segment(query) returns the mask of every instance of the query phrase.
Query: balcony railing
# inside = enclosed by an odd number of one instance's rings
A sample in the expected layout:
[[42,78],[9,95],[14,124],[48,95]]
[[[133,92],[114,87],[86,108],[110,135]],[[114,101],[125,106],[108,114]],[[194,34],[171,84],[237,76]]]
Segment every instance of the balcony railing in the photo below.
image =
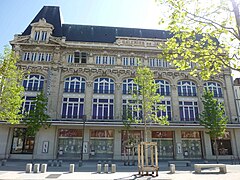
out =
[[65,87],[64,92],[71,93],[85,93],[85,89],[81,88],[83,89],[76,89],[66,88]]
[[43,87],[24,87],[25,91],[39,91],[43,90]]
[[193,96],[191,97],[196,96],[197,96],[197,93],[186,93],[178,92],[178,95],[181,96]]
[[114,90],[100,90],[94,89],[94,93],[99,94],[114,94]]

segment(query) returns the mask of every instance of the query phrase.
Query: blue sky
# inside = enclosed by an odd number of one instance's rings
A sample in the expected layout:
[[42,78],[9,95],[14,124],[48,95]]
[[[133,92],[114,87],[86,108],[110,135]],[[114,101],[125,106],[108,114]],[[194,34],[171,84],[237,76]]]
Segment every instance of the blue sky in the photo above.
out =
[[62,13],[63,19],[63,23],[70,24],[97,25],[105,26],[128,27],[138,28],[157,29],[163,29],[158,25],[158,21],[160,16],[160,9],[155,1],[156,0],[0,0],[0,8],[1,6],[0,17],[1,22],[0,25],[0,53],[3,54],[4,45],[9,44],[9,40],[13,40],[15,34],[19,34],[23,32],[28,25],[44,5],[54,5],[59,6]]

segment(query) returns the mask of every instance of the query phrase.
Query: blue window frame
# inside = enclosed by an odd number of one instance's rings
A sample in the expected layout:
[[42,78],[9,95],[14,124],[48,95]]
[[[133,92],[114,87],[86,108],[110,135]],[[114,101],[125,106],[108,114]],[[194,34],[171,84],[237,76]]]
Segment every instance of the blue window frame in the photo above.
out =
[[155,82],[158,86],[157,93],[158,93],[163,96],[170,96],[170,83],[168,81],[164,80],[155,80]]
[[40,75],[32,74],[33,75],[28,75],[23,81],[23,85],[26,91],[39,91],[43,90],[44,81],[44,77]]
[[65,79],[64,84],[64,92],[79,93],[84,93],[85,91],[85,86],[86,82],[84,78],[77,76],[72,76],[74,77],[69,77]]
[[194,82],[190,81],[179,81],[178,84],[178,95],[181,96],[197,96],[197,91],[196,84]]
[[198,119],[198,113],[199,115],[198,107],[198,103],[194,101],[179,101],[180,118],[181,121],[197,121]]
[[107,94],[114,94],[114,89],[115,89],[114,85],[114,81],[110,78],[97,78],[96,80],[95,78],[94,85],[94,93]]
[[216,82],[208,82],[204,83],[204,86],[205,90],[209,90],[209,91],[213,92],[214,96],[214,97],[218,97],[222,98],[223,96],[223,94],[222,89],[220,84]]
[[93,103],[92,116],[93,119],[113,119],[114,113],[114,103],[113,99],[93,99]]
[[62,118],[68,118],[77,119],[81,119],[83,118],[84,110],[84,98],[63,98],[62,109]]

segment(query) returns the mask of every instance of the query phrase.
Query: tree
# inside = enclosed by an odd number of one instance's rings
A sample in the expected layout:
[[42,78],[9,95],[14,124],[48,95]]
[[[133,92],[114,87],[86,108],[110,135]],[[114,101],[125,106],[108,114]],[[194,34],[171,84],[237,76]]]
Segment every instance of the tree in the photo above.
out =
[[[136,105],[134,110],[133,111],[142,113],[142,118],[138,121],[144,123],[144,130],[145,142],[147,142],[147,123],[153,122],[163,124],[169,124],[167,120],[167,116],[162,117],[158,117],[158,111],[162,110],[163,111],[165,110],[165,106],[161,105],[161,101],[162,97],[157,91],[158,87],[155,83],[153,73],[148,67],[139,66],[137,69],[136,73],[136,77],[134,78],[134,82],[139,88],[138,90],[134,90],[132,96]],[[139,107],[138,104],[142,104]]]
[[21,107],[23,100],[22,96],[23,96],[24,89],[22,85],[23,73],[16,65],[18,58],[9,48],[5,47],[4,54],[0,59],[0,119],[12,124],[18,124],[22,116],[19,112],[19,110]]
[[216,156],[217,164],[218,162],[218,148],[217,139],[221,137],[225,134],[226,129],[226,125],[228,121],[228,117],[226,116],[225,115],[223,103],[219,103],[218,100],[213,98],[213,93],[210,91],[205,91],[203,95],[202,101],[204,106],[204,110],[203,111],[200,115],[200,124],[204,126],[207,130],[207,132],[205,133],[209,134],[210,138],[214,140],[214,149]]
[[36,98],[33,103],[35,105],[34,108],[27,113],[26,118],[24,118],[23,122],[26,124],[27,128],[26,134],[29,136],[35,136],[38,131],[43,127],[46,128],[50,127],[51,124],[48,121],[50,117],[46,112],[47,112],[47,107],[48,99],[45,97],[43,92],[41,90],[40,94],[37,95]]
[[[219,74],[224,66],[240,72],[240,65],[238,61],[240,58],[240,14],[239,9],[240,3],[235,0],[210,0],[206,1],[202,0],[158,0],[161,5],[161,9],[163,16],[160,22],[163,25],[167,21],[167,28],[170,32],[172,38],[167,39],[167,42],[161,45],[162,53],[161,57],[172,63],[180,70],[184,70],[189,69],[191,75],[196,75],[199,73],[204,80],[209,79],[211,75]],[[194,67],[190,67],[194,64]]]

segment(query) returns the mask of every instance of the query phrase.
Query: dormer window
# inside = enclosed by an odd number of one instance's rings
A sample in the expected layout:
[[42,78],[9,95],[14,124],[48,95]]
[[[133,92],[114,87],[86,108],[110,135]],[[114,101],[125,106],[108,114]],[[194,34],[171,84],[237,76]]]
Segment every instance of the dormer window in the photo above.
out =
[[42,20],[41,18],[38,22],[34,23],[31,24],[32,28],[31,32],[31,36],[32,40],[39,42],[48,42],[50,35],[51,35],[54,28],[53,25],[50,24],[46,22],[47,21],[43,18]]

